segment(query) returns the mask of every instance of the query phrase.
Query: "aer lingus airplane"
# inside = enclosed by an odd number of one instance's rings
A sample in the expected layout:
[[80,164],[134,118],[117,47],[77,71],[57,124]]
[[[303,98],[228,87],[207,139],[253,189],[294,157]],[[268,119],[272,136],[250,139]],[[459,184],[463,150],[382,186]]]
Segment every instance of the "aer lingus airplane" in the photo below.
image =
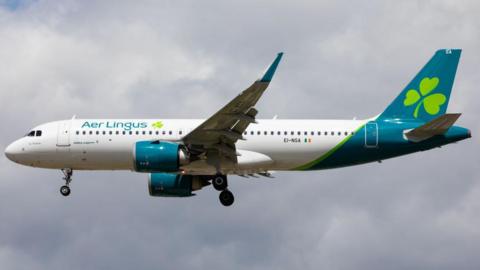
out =
[[461,51],[457,49],[443,49],[437,51],[431,59],[385,110],[377,116],[363,120],[256,120],[257,111],[255,105],[268,86],[282,57],[280,52],[264,75],[208,119],[74,119],[51,122],[36,127],[6,148],[5,153],[10,160],[28,166],[63,170],[65,183],[60,190],[65,197],[70,194],[69,184],[74,170],[128,170],[149,174],[148,188],[151,196],[168,197],[180,197],[193,196],[192,192],[210,184],[220,192],[219,198],[222,205],[229,206],[235,201],[233,195],[227,188],[227,174],[249,177],[271,177],[271,171],[293,170],[297,171],[335,168],[373,162],[438,147],[472,137],[468,129],[453,125],[461,114],[446,113],[449,99]]

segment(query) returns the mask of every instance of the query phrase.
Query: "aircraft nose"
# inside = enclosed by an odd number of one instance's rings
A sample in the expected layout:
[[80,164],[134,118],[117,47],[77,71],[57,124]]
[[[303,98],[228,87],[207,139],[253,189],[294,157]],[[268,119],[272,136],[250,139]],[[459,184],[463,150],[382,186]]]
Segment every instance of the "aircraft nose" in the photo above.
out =
[[19,154],[18,148],[16,143],[14,142],[7,146],[7,148],[5,150],[5,155],[9,160],[14,161],[15,161],[15,156]]
[[8,145],[4,152],[6,157],[10,160],[14,159],[13,158],[13,153],[11,145],[12,144]]

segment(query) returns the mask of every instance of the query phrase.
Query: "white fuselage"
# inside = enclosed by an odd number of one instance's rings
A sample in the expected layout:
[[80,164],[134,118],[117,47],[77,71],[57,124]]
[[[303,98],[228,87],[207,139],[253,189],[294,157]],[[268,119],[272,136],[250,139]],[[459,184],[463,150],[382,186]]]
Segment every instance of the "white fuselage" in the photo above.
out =
[[[78,170],[134,170],[134,143],[141,141],[152,141],[156,140],[177,142],[181,143],[183,137],[203,122],[203,119],[186,120],[182,119],[153,120],[149,119],[74,119],[47,123],[36,127],[31,131],[41,131],[41,136],[26,136],[9,145],[10,157],[16,162],[30,166],[48,168],[70,168]],[[369,120],[258,120],[258,124],[251,124],[243,134],[244,140],[237,141],[238,163],[233,165],[229,162],[222,163],[222,171],[229,173],[254,173],[259,171],[276,170],[289,170],[309,162],[324,154],[334,147]],[[211,174],[216,172],[216,168],[201,160],[182,166],[182,172],[192,174]],[[160,121],[161,125],[154,126]]]

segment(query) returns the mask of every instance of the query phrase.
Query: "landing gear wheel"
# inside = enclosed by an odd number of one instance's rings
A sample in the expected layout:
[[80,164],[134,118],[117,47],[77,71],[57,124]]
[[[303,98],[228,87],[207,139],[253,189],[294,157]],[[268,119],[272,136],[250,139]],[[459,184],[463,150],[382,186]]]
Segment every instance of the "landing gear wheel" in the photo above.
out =
[[73,170],[69,168],[65,168],[61,170],[64,175],[63,180],[65,180],[65,185],[60,188],[60,193],[64,196],[69,196],[71,192],[69,185],[72,180]]
[[222,205],[225,206],[230,206],[233,204],[234,200],[234,195],[229,190],[225,189],[219,195],[219,199]]
[[217,175],[213,178],[212,182],[213,186],[216,190],[221,191],[226,189],[228,185],[227,181],[227,177],[224,175]]
[[67,186],[65,185],[60,188],[60,193],[64,196],[69,196],[71,192],[70,188]]

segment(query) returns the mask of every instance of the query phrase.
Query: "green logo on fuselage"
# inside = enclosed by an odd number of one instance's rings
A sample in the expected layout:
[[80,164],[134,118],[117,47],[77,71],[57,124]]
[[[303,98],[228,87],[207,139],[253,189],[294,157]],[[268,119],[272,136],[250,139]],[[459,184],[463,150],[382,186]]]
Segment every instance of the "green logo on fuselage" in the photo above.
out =
[[155,129],[159,129],[163,127],[164,126],[162,122],[163,121],[159,121],[152,123],[152,124],[151,126]]

